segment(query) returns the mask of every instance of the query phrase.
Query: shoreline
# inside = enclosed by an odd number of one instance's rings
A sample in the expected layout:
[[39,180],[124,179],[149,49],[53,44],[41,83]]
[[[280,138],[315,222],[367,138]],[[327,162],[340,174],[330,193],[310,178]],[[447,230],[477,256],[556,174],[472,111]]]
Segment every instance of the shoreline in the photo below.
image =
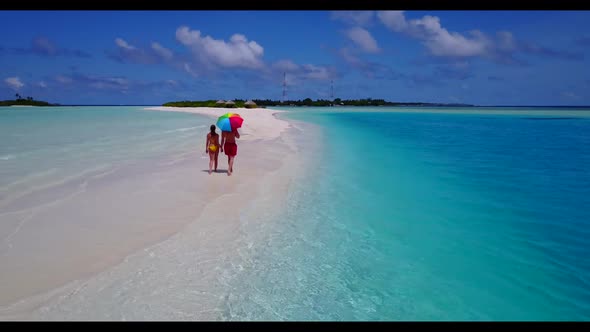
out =
[[[60,309],[71,304],[71,311],[86,305],[80,295],[83,289],[91,290],[90,285],[97,285],[93,291],[100,297],[108,297],[100,283],[118,282],[134,275],[136,270],[150,265],[149,260],[179,251],[169,248],[158,254],[153,254],[161,248],[187,243],[182,251],[198,256],[201,261],[208,262],[200,268],[204,270],[219,271],[219,257],[229,257],[228,252],[240,234],[240,208],[249,204],[262,207],[265,214],[281,213],[279,207],[286,198],[291,174],[304,166],[304,162],[299,157],[294,141],[285,138],[290,135],[297,135],[297,130],[288,121],[276,118],[274,114],[282,112],[265,109],[233,109],[244,117],[243,138],[238,141],[240,148],[236,162],[236,172],[231,178],[222,173],[209,175],[201,170],[209,166],[196,151],[183,161],[174,163],[169,173],[180,172],[186,177],[200,178],[198,183],[188,186],[182,190],[201,190],[206,187],[207,195],[201,197],[200,207],[194,207],[182,222],[163,227],[156,224],[155,234],[162,234],[156,239],[141,243],[124,255],[116,254],[91,272],[80,273],[73,270],[60,286],[54,286],[0,307],[0,318],[4,320],[55,319],[113,319],[107,309],[103,314],[93,314],[94,310],[90,308],[84,312],[65,312]],[[219,274],[202,272],[200,288],[206,289],[219,281]],[[223,109],[201,110],[185,109],[181,111],[215,117],[228,111]],[[237,211],[227,214],[223,206],[229,202],[235,203]],[[214,304],[208,301],[198,302],[205,310]],[[223,156],[220,160],[220,171],[226,168]],[[255,192],[266,198],[255,203],[259,196]],[[178,111],[166,107],[163,111]],[[266,152],[261,156],[257,155],[260,150]],[[207,319],[207,313],[201,317]],[[161,111],[156,108],[147,109]],[[85,264],[92,265],[93,261]]]

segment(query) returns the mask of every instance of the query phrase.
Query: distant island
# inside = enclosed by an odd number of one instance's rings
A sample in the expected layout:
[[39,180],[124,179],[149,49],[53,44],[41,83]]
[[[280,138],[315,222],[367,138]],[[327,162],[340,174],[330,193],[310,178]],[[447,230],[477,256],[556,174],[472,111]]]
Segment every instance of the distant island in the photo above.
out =
[[16,96],[16,100],[6,100],[0,101],[0,106],[57,106],[60,104],[52,104],[45,101],[43,101],[35,100],[34,98],[30,97],[22,98],[18,93],[14,96]]
[[471,107],[476,106],[471,104],[449,103],[448,104],[442,103],[406,102],[392,102],[381,99],[357,99],[345,100],[338,98],[331,100],[318,99],[314,101],[310,97],[302,100],[289,100],[283,101],[266,99],[266,100],[255,99],[248,101],[237,99],[229,101],[220,100],[190,101],[184,101],[168,102],[162,105],[170,107],[209,107],[232,108],[251,108],[273,106],[315,107],[359,106],[392,106],[405,107],[409,106],[418,107]]

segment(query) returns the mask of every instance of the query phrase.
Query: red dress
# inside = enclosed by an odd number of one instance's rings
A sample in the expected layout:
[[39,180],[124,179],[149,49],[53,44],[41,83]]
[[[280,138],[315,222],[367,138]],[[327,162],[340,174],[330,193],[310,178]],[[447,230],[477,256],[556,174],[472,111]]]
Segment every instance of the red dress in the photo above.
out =
[[232,143],[226,142],[224,145],[224,151],[227,156],[236,156],[237,154],[237,145],[236,143]]

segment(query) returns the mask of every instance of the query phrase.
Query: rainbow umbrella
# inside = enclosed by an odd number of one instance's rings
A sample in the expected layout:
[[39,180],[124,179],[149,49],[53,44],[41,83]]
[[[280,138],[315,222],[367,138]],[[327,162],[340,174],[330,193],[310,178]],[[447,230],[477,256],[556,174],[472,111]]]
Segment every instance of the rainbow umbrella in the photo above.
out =
[[223,131],[230,132],[236,129],[241,127],[243,122],[243,118],[238,114],[234,113],[226,113],[218,118],[217,122],[217,126]]

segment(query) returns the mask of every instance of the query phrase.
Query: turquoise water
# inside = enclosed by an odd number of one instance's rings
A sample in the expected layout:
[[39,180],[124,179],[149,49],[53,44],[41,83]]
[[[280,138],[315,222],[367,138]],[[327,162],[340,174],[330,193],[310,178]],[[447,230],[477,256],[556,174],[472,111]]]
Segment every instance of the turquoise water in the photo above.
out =
[[590,112],[577,111],[566,116],[560,111],[514,110],[500,114],[493,109],[475,110],[476,114],[457,114],[436,110],[418,113],[414,111],[389,113],[345,108],[325,110],[309,108],[294,110],[287,117],[319,125],[322,131],[321,147],[313,157],[316,164],[291,190],[288,208],[279,222],[269,223],[265,245],[258,248],[248,269],[237,277],[230,296],[226,300],[223,319],[237,320],[590,320],[590,131]]
[[49,108],[27,107],[0,107],[0,199],[10,196],[18,196],[25,192],[30,193],[32,187],[41,187],[45,184],[55,184],[83,177],[93,170],[114,168],[163,156],[171,157],[194,151],[195,147],[204,144],[201,137],[210,123],[206,119],[189,114],[143,110],[144,107],[97,107],[53,107]]

